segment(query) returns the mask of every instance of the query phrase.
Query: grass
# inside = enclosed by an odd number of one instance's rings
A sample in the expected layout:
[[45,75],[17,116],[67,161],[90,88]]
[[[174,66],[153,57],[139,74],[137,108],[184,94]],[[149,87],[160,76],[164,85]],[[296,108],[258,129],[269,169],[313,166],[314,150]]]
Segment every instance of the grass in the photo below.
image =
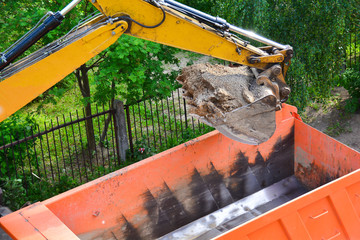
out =
[[316,111],[319,110],[320,106],[319,103],[315,102],[313,102],[308,105]]
[[336,121],[328,126],[326,130],[324,131],[325,133],[326,134],[333,137],[336,137],[344,133],[348,133],[353,131],[352,130],[348,123],[341,121]]
[[344,133],[352,132],[350,125],[347,120],[352,116],[345,108],[345,99],[342,99],[340,93],[335,93],[334,95],[328,98],[321,101],[315,101],[310,103],[309,106],[313,111],[309,110],[309,109],[301,114],[304,121],[310,123],[314,121],[320,117],[327,116],[326,119],[330,119],[328,125],[324,131],[328,136],[336,137]]
[[66,78],[70,78],[70,83],[66,92],[59,96],[51,96],[54,100],[53,102],[46,99],[50,96],[41,96],[32,102],[27,105],[22,109],[20,111],[24,114],[32,114],[38,122],[50,122],[50,119],[55,119],[53,118],[59,117],[63,114],[71,112],[75,112],[76,110],[85,107],[81,101],[82,98],[81,93],[73,76],[70,75]]

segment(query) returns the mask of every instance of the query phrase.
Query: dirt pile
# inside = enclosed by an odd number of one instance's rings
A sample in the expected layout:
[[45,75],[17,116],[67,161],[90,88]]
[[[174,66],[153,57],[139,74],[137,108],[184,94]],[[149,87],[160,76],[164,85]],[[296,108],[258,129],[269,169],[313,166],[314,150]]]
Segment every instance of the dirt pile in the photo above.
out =
[[275,129],[275,111],[276,99],[269,88],[263,85],[257,85],[255,76],[248,67],[241,67],[233,68],[221,65],[202,64],[198,64],[183,68],[182,73],[177,79],[183,86],[184,91],[183,95],[186,99],[189,106],[189,112],[194,116],[203,122],[218,129],[222,133],[238,141],[250,144],[258,144],[269,139]]

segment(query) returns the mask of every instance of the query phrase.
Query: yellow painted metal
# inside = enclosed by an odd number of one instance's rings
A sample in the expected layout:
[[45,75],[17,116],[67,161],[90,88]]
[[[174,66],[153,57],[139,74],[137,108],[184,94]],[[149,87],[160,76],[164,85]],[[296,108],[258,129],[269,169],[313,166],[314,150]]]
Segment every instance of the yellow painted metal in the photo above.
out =
[[257,57],[255,58],[259,59],[260,63],[280,63],[284,61],[284,55],[280,54],[277,54],[273,55]]
[[[235,37],[221,35],[213,29],[203,25],[197,21],[165,7],[166,13],[166,20],[157,28],[145,28],[133,23],[129,27],[127,22],[123,21],[97,28],[81,38],[64,47],[58,51],[22,70],[8,78],[0,82],[0,122],[28,103],[69,74],[82,64],[98,54],[112,44],[125,32],[130,35],[171,46],[234,62],[264,70],[276,63],[281,63],[285,74],[287,67],[282,62],[286,56],[286,52],[280,52],[284,57],[268,54],[264,51],[245,42]],[[159,23],[163,17],[162,10],[142,0],[96,0],[91,2],[103,13],[107,16],[128,16],[143,24],[150,26]],[[254,56],[262,58],[260,63],[251,64],[248,59]],[[84,28],[92,24],[95,20],[90,20]]]
[[[215,57],[221,59],[242,64],[264,70],[268,68],[268,63],[280,63],[283,59],[276,58],[266,61],[267,57],[267,53],[249,44],[247,46],[240,40],[233,38],[232,39],[221,36],[212,29],[202,25],[197,21],[188,17],[185,20],[180,13],[175,13],[172,10],[165,8],[167,10],[166,15],[166,19],[164,23],[158,27],[154,28],[144,28],[134,23],[131,26],[129,34],[133,36],[198,53]],[[102,12],[108,16],[123,15],[127,15],[139,22],[146,25],[154,25],[160,22],[163,16],[160,9],[142,0],[121,1],[111,0],[98,0],[93,4]],[[264,62],[253,64],[249,63],[248,58],[253,55],[264,57]],[[238,53],[237,48],[241,49],[241,54]],[[210,31],[204,31],[205,28]],[[279,59],[279,61],[274,60]]]
[[26,68],[6,79],[0,82],[0,122],[28,103],[72,72],[81,65],[93,57],[97,55],[112,44],[125,32],[128,26],[126,21],[122,21],[102,26],[96,29],[91,31],[85,36],[68,45],[56,52]]

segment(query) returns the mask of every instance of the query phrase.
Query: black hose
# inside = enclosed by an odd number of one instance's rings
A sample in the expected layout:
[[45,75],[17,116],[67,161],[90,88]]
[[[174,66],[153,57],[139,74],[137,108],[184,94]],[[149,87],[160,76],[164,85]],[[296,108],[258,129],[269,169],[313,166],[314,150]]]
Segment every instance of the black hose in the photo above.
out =
[[163,17],[161,21],[157,24],[151,26],[145,25],[133,19],[129,16],[121,16],[120,18],[125,20],[129,20],[129,21],[133,22],[138,25],[145,28],[151,28],[149,29],[159,27],[161,25],[162,25],[166,18],[166,14],[164,9],[160,6],[159,8],[160,8],[163,14]]

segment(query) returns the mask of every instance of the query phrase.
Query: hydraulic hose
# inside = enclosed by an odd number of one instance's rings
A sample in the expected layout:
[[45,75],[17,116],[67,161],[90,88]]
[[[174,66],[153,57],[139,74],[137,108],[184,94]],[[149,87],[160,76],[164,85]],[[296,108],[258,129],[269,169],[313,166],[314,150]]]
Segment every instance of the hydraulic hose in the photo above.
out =
[[4,53],[0,53],[0,71],[11,63],[33,45],[40,39],[50,31],[54,29],[59,26],[67,13],[78,4],[82,0],[74,0],[69,4],[62,10],[55,13],[50,12],[46,14],[49,15],[40,25],[29,33],[24,37],[19,42],[9,49]]

